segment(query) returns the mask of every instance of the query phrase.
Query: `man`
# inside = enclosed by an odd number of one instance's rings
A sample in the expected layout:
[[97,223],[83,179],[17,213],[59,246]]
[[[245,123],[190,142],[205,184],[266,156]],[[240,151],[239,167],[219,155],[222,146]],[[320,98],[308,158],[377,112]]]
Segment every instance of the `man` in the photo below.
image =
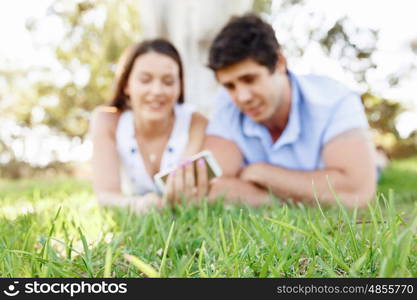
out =
[[286,61],[272,27],[253,14],[232,18],[216,37],[210,49],[209,66],[215,73],[217,80],[225,89],[218,95],[216,111],[209,124],[204,148],[211,150],[223,171],[223,176],[212,181],[209,190],[209,197],[214,198],[223,194],[229,202],[238,201],[253,205],[268,203],[271,199],[270,192],[284,199],[313,203],[318,200],[322,204],[336,204],[337,198],[348,207],[364,207],[373,198],[376,182],[376,172],[374,160],[374,149],[367,133],[368,125],[359,96],[334,80],[319,76],[297,76],[287,70]]

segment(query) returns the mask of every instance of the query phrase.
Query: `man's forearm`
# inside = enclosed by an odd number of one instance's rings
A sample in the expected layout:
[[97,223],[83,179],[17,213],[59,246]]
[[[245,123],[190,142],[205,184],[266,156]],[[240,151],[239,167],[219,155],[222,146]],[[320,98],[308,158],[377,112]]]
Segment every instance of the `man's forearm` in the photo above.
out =
[[312,171],[299,171],[291,170],[267,164],[258,164],[251,170],[243,171],[240,178],[247,180],[269,189],[277,195],[285,199],[302,200],[312,203],[316,201],[316,196],[320,203],[335,204],[337,196],[345,205],[353,207],[354,205],[364,206],[373,194],[373,189],[367,188],[358,188],[346,174],[339,170],[333,169],[328,169]]
[[271,198],[269,194],[266,190],[256,186],[252,183],[245,181],[239,179],[234,177],[219,177],[212,181],[210,185],[209,196],[210,201],[213,201],[224,195],[225,201],[234,203],[238,202],[247,204],[252,206],[256,206],[264,204],[268,204],[271,202]]

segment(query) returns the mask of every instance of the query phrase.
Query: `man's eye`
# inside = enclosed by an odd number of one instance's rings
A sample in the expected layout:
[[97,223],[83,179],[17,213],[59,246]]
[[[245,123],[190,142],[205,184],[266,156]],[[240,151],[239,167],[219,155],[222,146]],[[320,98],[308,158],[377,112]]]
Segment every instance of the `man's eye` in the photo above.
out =
[[247,84],[250,84],[254,82],[255,81],[255,77],[250,76],[249,78],[249,76],[247,77],[242,78],[242,81]]
[[233,90],[234,89],[234,85],[232,84],[225,84],[224,87],[228,90]]

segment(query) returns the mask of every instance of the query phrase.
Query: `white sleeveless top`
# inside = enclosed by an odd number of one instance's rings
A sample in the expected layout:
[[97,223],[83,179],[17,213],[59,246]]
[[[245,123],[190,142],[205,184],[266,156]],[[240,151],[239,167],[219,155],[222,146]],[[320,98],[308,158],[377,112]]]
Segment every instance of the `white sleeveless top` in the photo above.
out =
[[[147,172],[135,138],[134,117],[132,110],[126,110],[121,114],[117,124],[116,137],[117,150],[119,154],[121,163],[121,176],[122,190],[124,193],[142,195],[150,192],[161,193],[154,183],[153,179]],[[175,166],[180,163],[180,159],[186,148],[189,138],[189,132],[192,116],[194,109],[184,104],[175,104],[174,109],[175,119],[173,128],[165,149],[162,156],[159,170],[164,170]]]

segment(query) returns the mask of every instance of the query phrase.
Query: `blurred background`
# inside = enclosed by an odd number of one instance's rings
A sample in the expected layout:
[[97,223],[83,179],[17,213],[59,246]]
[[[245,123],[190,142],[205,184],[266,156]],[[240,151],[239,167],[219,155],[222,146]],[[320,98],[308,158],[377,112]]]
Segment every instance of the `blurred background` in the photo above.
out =
[[354,89],[361,94],[372,130],[375,143],[389,158],[401,158],[417,155],[417,21],[412,0],[370,0],[366,1],[352,0],[228,0],[100,0],[92,1],[36,0],[1,0],[0,8],[0,177],[13,179],[65,175],[88,178],[90,173],[89,162],[92,150],[88,132],[90,115],[96,106],[107,102],[112,86],[116,63],[122,51],[132,43],[151,37],[165,37],[172,41],[179,49],[185,64],[186,82],[186,99],[208,116],[212,109],[212,97],[217,88],[213,75],[206,67],[208,48],[213,37],[231,16],[249,11],[257,12],[274,26],[292,71],[299,73],[317,73],[335,78]]

